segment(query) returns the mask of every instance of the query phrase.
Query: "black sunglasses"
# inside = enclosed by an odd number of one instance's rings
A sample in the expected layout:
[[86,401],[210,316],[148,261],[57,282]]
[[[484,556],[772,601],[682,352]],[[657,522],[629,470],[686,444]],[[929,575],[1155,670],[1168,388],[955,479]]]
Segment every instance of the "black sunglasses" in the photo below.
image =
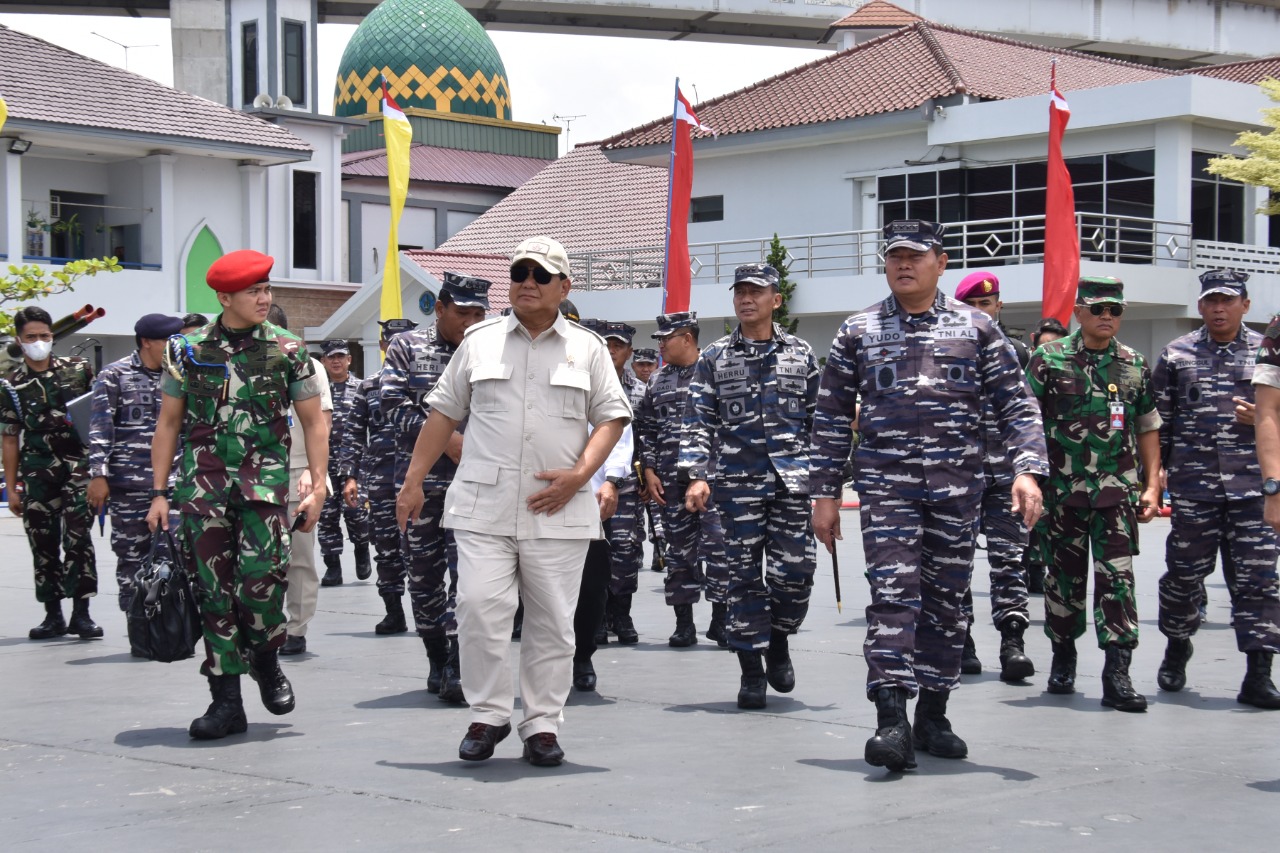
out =
[[1109,304],[1094,304],[1089,306],[1090,313],[1095,316],[1101,316],[1105,310],[1109,312],[1112,317],[1118,317],[1122,315],[1124,310],[1124,306],[1117,304]]
[[510,273],[510,278],[513,283],[521,283],[525,281],[531,272],[536,283],[540,285],[547,285],[553,280],[554,274],[549,272],[540,266],[529,267],[520,265],[511,266]]

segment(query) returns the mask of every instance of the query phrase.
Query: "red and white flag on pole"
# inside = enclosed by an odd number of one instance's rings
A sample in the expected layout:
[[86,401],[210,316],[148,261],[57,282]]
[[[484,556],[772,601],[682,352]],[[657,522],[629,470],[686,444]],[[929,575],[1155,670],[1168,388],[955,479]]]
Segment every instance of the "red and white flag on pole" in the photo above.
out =
[[1071,178],[1062,156],[1062,141],[1070,116],[1069,104],[1056,87],[1056,61],[1051,71],[1050,123],[1047,172],[1042,316],[1055,318],[1069,326],[1079,275],[1079,241],[1075,218],[1074,196]]
[[663,285],[664,289],[663,314],[689,310],[691,276],[687,229],[693,176],[693,162],[691,130],[696,128],[715,134],[712,129],[700,123],[690,104],[680,91],[678,78],[675,87],[675,102],[673,112],[672,141],[669,175],[669,191]]

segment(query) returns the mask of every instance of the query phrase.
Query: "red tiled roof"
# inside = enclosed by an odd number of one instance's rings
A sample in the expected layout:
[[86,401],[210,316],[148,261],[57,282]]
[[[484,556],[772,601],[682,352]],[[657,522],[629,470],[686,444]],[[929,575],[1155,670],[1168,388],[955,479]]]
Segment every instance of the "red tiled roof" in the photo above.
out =
[[917,15],[884,0],[871,0],[856,11],[832,24],[830,29],[854,29],[867,28],[871,29],[894,28],[909,26],[924,19]]
[[[552,161],[537,158],[434,147],[415,142],[410,151],[410,180],[512,189],[521,186]],[[387,177],[386,151],[349,152],[343,156],[343,174],[348,176]]]
[[571,254],[623,246],[659,246],[664,242],[668,171],[662,168],[610,162],[601,152],[598,144],[578,145],[573,151],[550,165],[438,247],[443,251],[509,254],[522,239],[542,233],[559,240]]
[[[1047,93],[1051,60],[1057,60],[1058,86],[1063,92],[1163,78],[1176,72],[1060,49],[1045,47],[919,20],[914,24],[696,106],[698,118],[721,136],[858,118],[919,107],[930,99],[959,94],[986,100],[1017,98]],[[663,117],[600,142],[604,150],[670,144],[670,116]],[[701,138],[710,134],[694,131]]]
[[1224,64],[1187,69],[1181,73],[1206,76],[1246,84],[1255,85],[1268,78],[1280,79],[1280,56],[1273,56]]
[[408,250],[404,255],[432,274],[438,280],[443,281],[443,273],[447,271],[486,279],[492,283],[488,296],[490,305],[489,314],[497,314],[509,306],[510,277],[510,255],[498,254],[454,252],[434,250]]
[[311,146],[287,130],[269,122],[86,57],[8,27],[0,26],[0,88],[12,119],[116,130],[146,136],[187,138],[310,153]]

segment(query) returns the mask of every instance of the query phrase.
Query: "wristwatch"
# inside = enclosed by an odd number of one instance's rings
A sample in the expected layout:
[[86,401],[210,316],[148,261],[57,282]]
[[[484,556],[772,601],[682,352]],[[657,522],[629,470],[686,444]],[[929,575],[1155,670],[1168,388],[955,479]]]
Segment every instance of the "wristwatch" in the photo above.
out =
[[618,487],[624,478],[616,475],[610,475],[605,478],[607,482],[612,484],[616,487]]
[[153,499],[159,497],[169,498],[169,489],[151,489],[148,496]]
[[1266,496],[1274,496],[1280,493],[1280,480],[1272,478],[1268,478],[1263,481],[1261,492]]

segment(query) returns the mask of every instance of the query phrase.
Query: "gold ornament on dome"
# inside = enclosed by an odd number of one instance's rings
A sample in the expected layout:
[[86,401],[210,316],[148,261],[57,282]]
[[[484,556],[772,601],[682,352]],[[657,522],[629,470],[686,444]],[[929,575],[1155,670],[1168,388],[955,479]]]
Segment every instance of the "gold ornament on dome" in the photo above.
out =
[[401,75],[388,68],[372,68],[362,78],[355,70],[338,77],[335,107],[364,101],[367,113],[381,113],[381,78],[385,75],[390,93],[404,108],[408,99],[413,98],[423,101],[434,100],[436,112],[452,113],[454,99],[494,105],[497,119],[508,119],[510,114],[510,94],[506,78],[499,73],[489,78],[480,70],[469,77],[456,67],[447,69],[441,66],[428,75],[413,64]]

